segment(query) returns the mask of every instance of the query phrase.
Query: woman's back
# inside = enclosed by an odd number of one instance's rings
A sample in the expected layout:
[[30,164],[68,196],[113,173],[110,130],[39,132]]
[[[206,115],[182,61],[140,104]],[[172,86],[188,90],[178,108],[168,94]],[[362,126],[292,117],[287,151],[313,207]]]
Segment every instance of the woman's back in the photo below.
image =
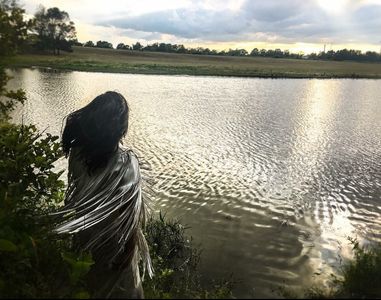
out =
[[93,295],[98,298],[132,297],[142,298],[142,292],[138,267],[139,253],[144,253],[145,257],[148,252],[140,227],[144,220],[146,209],[141,196],[139,166],[137,158],[132,151],[118,150],[104,169],[91,174],[85,171],[83,163],[75,157],[74,151],[69,161],[69,184],[65,207],[76,210],[78,218],[61,227],[62,232],[78,232],[75,241],[76,248],[91,250],[95,264],[89,275],[89,287]]
[[[58,214],[62,216],[62,221],[56,229],[57,233],[65,233],[74,234],[74,245],[77,249],[91,252],[95,262],[90,271],[88,283],[90,291],[94,297],[99,298],[119,297],[136,298],[143,298],[138,265],[139,260],[143,259],[143,265],[152,277],[152,270],[148,247],[141,228],[145,223],[146,207],[141,194],[141,180],[138,159],[132,151],[121,149],[119,145],[120,138],[127,132],[128,108],[124,98],[118,93],[108,92],[96,98],[87,106],[69,115],[63,134],[63,146],[65,153],[69,155],[69,167],[68,184],[65,200],[65,204]],[[97,122],[97,118],[107,118],[108,115],[109,123],[102,119],[101,126]]]

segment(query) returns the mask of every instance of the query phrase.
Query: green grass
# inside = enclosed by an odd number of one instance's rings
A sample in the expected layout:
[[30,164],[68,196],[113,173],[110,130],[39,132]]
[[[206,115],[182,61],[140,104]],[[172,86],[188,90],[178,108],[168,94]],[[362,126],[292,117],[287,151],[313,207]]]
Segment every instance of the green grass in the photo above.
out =
[[339,282],[342,294],[347,297],[358,298],[381,298],[381,244],[366,247],[360,246],[358,242],[352,239],[351,241],[353,245],[354,256],[354,260],[345,265],[343,271],[343,280]]
[[229,57],[148,52],[108,49],[74,47],[74,51],[56,56],[49,54],[28,54],[20,55],[10,58],[4,63],[6,67],[48,67],[57,69],[102,72],[123,73],[154,74],[173,74],[227,76],[252,77],[279,78],[381,78],[381,64],[377,63],[324,61],[267,58],[257,57]]
[[360,246],[359,242],[355,239],[350,239],[349,239],[352,244],[353,258],[342,265],[339,273],[339,277],[333,275],[330,286],[320,286],[316,285],[305,289],[301,292],[283,287],[278,288],[278,293],[286,299],[294,299],[298,298],[309,299],[381,299],[381,243],[368,246]]

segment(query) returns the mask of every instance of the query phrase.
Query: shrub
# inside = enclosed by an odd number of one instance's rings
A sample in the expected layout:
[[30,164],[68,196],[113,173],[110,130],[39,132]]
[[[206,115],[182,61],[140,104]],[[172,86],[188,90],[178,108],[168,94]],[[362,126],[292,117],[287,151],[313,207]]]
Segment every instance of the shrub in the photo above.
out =
[[381,298],[381,244],[378,244],[366,246],[360,246],[359,242],[355,239],[350,239],[353,246],[354,259],[345,264],[342,271],[343,275],[343,280],[338,281],[339,287],[339,294],[346,297],[357,298]]
[[15,91],[6,91],[5,86],[8,79],[3,70],[0,70],[0,239],[0,295],[7,298],[24,297],[33,298],[42,297],[46,298],[77,297],[88,297],[82,280],[92,264],[91,258],[84,254],[77,254],[70,251],[70,239],[55,236],[50,233],[54,223],[49,215],[63,199],[64,191],[64,183],[58,178],[61,174],[53,171],[53,165],[62,155],[56,136],[40,133],[34,125],[17,125],[9,122],[9,114],[17,102],[24,103],[25,95],[21,90]]
[[208,282],[206,287],[201,284],[201,276],[198,267],[199,267],[201,251],[193,243],[192,239],[186,236],[186,228],[177,220],[168,220],[160,213],[159,218],[151,218],[147,224],[145,231],[153,262],[155,272],[155,276],[151,279],[148,278],[143,282],[145,297],[150,298],[170,299],[183,298],[208,299],[233,298],[232,291],[233,281],[224,279],[218,282]]
[[366,299],[381,298],[381,244],[379,243],[367,246],[361,246],[357,239],[348,238],[352,245],[352,250],[354,255],[353,259],[348,261],[342,265],[339,271],[339,277],[332,274],[331,287],[313,286],[306,288],[300,295],[294,290],[281,287],[277,289],[278,294],[288,299],[301,297],[307,299],[332,299],[336,298],[355,299]]

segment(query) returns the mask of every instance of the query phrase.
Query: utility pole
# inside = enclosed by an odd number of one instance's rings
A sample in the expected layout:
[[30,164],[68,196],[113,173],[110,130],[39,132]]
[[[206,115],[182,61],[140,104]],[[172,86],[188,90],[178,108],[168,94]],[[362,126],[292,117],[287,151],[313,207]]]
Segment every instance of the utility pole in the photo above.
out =
[[326,51],[326,44],[324,44],[324,49],[323,53],[327,52]]

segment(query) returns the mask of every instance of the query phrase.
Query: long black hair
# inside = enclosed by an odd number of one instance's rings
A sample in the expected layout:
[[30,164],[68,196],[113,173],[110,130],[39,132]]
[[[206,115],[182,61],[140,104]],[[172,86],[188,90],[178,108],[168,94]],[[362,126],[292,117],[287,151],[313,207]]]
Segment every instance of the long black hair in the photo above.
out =
[[62,146],[64,154],[68,157],[73,148],[77,148],[79,158],[85,165],[89,173],[106,165],[112,154],[118,150],[118,144],[122,137],[127,133],[128,125],[129,108],[126,100],[120,93],[109,91],[98,96],[87,105],[80,109],[69,114],[66,119],[66,123],[62,135]]

